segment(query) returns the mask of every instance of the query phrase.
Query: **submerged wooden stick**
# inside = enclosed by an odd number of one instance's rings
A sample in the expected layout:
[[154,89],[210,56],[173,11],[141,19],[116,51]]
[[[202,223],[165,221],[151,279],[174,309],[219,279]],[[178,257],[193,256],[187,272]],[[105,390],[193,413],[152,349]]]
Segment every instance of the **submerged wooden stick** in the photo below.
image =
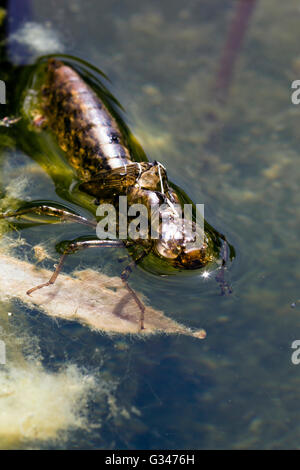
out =
[[159,332],[189,335],[201,339],[205,338],[206,332],[202,329],[194,331],[165,316],[162,312],[151,307],[146,307],[145,314],[145,329],[140,332],[140,311],[130,295],[129,295],[120,278],[116,277],[111,278],[94,270],[90,269],[75,272],[73,277],[65,274],[61,274],[54,285],[39,290],[29,296],[25,293],[33,286],[49,279],[52,272],[45,269],[38,269],[31,263],[17,259],[9,255],[0,253],[0,295],[2,299],[17,298],[27,305],[36,306],[49,316],[71,320],[75,320],[87,325],[92,329],[109,333],[132,334],[139,334],[143,336]]
[[254,10],[257,0],[239,0],[236,9],[230,28],[229,32],[221,58],[215,86],[217,91],[218,97],[220,99],[226,100],[231,82],[235,63],[239,52],[250,21],[251,16]]

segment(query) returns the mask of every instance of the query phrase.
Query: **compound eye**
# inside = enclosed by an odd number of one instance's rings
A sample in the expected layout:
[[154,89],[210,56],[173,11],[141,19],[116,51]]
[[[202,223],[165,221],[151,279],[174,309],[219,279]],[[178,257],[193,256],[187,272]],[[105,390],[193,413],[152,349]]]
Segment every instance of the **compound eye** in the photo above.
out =
[[176,247],[169,246],[169,244],[160,240],[156,243],[156,250],[160,256],[170,259],[176,259],[178,256],[180,250]]

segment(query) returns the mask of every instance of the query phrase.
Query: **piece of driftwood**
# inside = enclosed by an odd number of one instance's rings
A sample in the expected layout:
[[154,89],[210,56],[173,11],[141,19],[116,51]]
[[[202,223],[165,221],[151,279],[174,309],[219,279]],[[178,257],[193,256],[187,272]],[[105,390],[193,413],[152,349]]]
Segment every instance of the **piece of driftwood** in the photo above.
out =
[[201,339],[205,338],[206,334],[203,329],[194,331],[165,316],[162,312],[146,305],[145,318],[145,329],[140,332],[140,312],[135,302],[124,287],[120,278],[116,277],[111,278],[91,269],[87,269],[75,272],[73,277],[69,275],[61,274],[54,285],[35,291],[30,297],[25,292],[34,286],[49,280],[52,272],[45,269],[39,269],[30,263],[13,257],[9,255],[0,253],[0,294],[2,299],[17,298],[29,306],[37,306],[46,314],[53,317],[71,320],[75,320],[87,325],[92,329],[109,333],[150,335],[158,332],[189,335]]

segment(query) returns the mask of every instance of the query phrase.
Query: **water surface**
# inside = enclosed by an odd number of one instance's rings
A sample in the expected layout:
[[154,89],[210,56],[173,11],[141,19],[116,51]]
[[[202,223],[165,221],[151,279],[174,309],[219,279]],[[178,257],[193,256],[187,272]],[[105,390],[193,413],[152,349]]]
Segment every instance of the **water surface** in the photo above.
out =
[[[229,98],[225,107],[215,103],[213,89],[218,63],[235,3],[218,0],[161,2],[113,1],[53,0],[45,2],[32,1],[26,12],[30,27],[16,19],[9,49],[10,59],[16,63],[30,64],[41,54],[62,52],[83,58],[103,70],[111,79],[111,90],[125,108],[127,123],[140,140],[148,157],[165,165],[171,180],[183,188],[196,203],[205,203],[205,217],[234,244],[238,255],[228,274],[233,290],[231,297],[221,297],[214,279],[202,280],[197,275],[187,278],[163,279],[139,270],[133,273],[130,283],[147,297],[152,306],[162,309],[176,320],[195,328],[205,327],[208,338],[201,342],[189,337],[156,336],[144,341],[123,337],[108,338],[76,323],[55,322],[36,311],[28,311],[16,302],[1,306],[3,334],[23,339],[8,345],[8,364],[11,357],[17,364],[16,351],[26,360],[38,361],[45,372],[54,373],[67,366],[76,367],[75,382],[80,383],[83,375],[92,377],[97,385],[82,391],[88,402],[77,411],[85,416],[84,424],[71,421],[60,434],[60,439],[43,439],[37,430],[36,439],[12,442],[11,447],[66,448],[179,449],[200,448],[298,448],[300,438],[298,397],[300,367],[291,363],[291,342],[300,337],[299,324],[300,309],[298,252],[299,224],[299,132],[300,108],[290,103],[291,82],[299,77],[299,6],[296,0],[283,5],[279,0],[258,2],[236,68]],[[75,255],[65,269],[70,272],[78,265],[96,267],[111,275],[120,272],[119,254],[94,252]],[[42,239],[55,258],[55,242],[74,235],[74,227],[42,226],[24,230],[22,234],[30,246]],[[17,149],[6,153],[1,167],[6,179],[28,162],[28,157]],[[25,191],[27,198],[57,198],[51,180],[46,176]],[[17,37],[23,37],[22,48]],[[49,35],[44,40],[41,30]],[[14,314],[7,319],[8,310]]]

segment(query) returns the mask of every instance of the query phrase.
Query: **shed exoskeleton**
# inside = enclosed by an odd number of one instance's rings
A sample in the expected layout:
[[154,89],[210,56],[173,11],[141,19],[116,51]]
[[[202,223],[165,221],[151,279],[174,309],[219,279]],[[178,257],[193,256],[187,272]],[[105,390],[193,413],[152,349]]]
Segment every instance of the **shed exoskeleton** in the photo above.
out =
[[[123,270],[121,277],[128,290],[135,300],[141,312],[140,329],[144,328],[144,305],[127,282],[132,266],[140,262],[151,253],[161,265],[160,273],[165,270],[167,274],[203,268],[213,263],[218,269],[217,278],[223,294],[232,291],[224,279],[224,271],[227,261],[234,256],[233,247],[228,244],[224,236],[215,230],[203,218],[200,223],[195,217],[195,205],[191,218],[182,217],[182,207],[184,203],[191,203],[185,194],[168,180],[166,169],[158,162],[149,162],[140,146],[132,135],[119,114],[116,101],[103,85],[95,86],[90,72],[83,77],[82,70],[76,62],[70,63],[70,59],[61,60],[52,58],[40,60],[32,72],[23,102],[22,118],[27,122],[31,132],[47,132],[52,134],[58,143],[71,170],[70,176],[66,177],[59,173],[59,169],[51,169],[51,164],[43,162],[45,167],[57,183],[57,190],[67,200],[81,204],[85,197],[89,196],[88,208],[94,217],[99,204],[110,203],[120,213],[120,196],[126,197],[128,208],[140,203],[146,208],[149,219],[151,214],[156,216],[156,237],[152,232],[151,219],[146,225],[146,233],[133,237],[128,230],[126,238],[109,238],[77,239],[60,243],[58,249],[62,256],[49,282],[34,287],[27,292],[29,296],[36,290],[54,283],[61,269],[67,255],[89,247],[127,247],[133,258],[132,263]],[[33,214],[40,216],[49,216],[61,221],[80,223],[96,229],[97,222],[95,217],[86,218],[59,204],[34,201],[13,212],[7,212],[1,217],[18,217]],[[201,242],[193,243],[197,233]],[[133,218],[128,217],[128,226]]]

